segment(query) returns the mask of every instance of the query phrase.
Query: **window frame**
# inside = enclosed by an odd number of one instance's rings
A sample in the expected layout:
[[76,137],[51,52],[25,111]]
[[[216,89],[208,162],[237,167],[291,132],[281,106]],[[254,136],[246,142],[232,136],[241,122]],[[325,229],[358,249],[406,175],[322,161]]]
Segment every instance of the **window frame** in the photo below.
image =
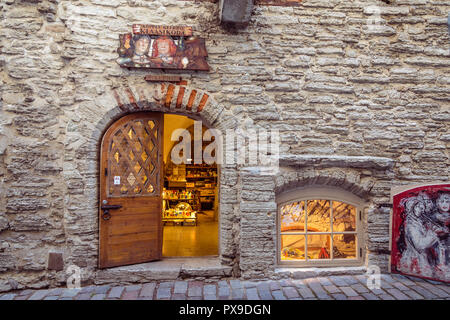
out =
[[[363,231],[364,227],[362,221],[364,209],[367,205],[364,201],[355,195],[349,192],[336,187],[311,186],[294,189],[283,193],[277,197],[277,209],[276,226],[277,230],[276,249],[276,265],[282,267],[326,267],[363,266],[365,253],[364,244],[365,239]],[[331,238],[335,234],[356,234],[356,259],[327,259],[299,260],[281,260],[281,216],[280,212],[283,205],[295,202],[305,201],[305,208],[308,200],[323,200],[344,202],[355,207],[356,211],[356,230],[348,232],[332,232],[332,229],[328,232],[319,232],[309,233],[305,231],[305,238],[309,235],[318,235],[329,234]],[[292,234],[296,234],[294,231]]]

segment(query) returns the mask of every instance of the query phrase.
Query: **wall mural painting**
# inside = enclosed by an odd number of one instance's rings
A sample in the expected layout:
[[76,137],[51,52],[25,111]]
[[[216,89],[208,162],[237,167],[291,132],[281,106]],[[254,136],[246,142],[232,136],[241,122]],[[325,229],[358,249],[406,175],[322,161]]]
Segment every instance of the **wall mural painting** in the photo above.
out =
[[391,268],[392,272],[416,276],[450,283],[450,240],[449,236],[450,214],[450,184],[435,185],[419,187],[394,195],[393,200],[392,235]]
[[117,62],[121,67],[134,68],[142,68],[165,69],[188,70],[209,71],[209,66],[206,60],[208,54],[206,48],[204,39],[192,36],[192,29],[189,27],[170,27],[146,25],[133,25],[133,33],[124,34],[120,35],[120,46],[117,51],[119,55]]

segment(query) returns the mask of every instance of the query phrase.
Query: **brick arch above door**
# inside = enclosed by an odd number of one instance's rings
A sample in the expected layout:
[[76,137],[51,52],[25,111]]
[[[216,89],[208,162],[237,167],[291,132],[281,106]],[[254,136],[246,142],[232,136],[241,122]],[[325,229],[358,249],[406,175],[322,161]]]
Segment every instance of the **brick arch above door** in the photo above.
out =
[[[210,125],[216,127],[221,121],[223,117],[227,117],[227,108],[217,103],[210,93],[202,90],[183,85],[179,85],[168,83],[152,84],[144,84],[133,86],[123,86],[112,90],[110,94],[114,99],[115,103],[121,112],[133,112],[146,110],[153,111],[178,113],[199,118],[205,121]],[[229,112],[228,116],[232,115]]]

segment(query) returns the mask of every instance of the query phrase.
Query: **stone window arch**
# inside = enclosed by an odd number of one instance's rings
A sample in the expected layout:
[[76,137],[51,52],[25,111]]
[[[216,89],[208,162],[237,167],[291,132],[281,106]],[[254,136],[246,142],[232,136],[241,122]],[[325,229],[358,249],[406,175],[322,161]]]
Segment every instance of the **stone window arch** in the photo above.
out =
[[365,201],[352,193],[338,187],[328,186],[308,186],[287,191],[277,196],[277,264],[284,267],[319,266],[359,266],[363,265],[364,249],[364,238],[362,218],[362,213],[366,205]]

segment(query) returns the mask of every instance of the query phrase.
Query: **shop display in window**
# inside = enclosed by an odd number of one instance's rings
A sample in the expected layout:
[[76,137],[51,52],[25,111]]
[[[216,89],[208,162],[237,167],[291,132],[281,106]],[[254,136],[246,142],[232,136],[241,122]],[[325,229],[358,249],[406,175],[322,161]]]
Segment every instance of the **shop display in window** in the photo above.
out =
[[281,254],[282,260],[305,260],[305,235],[281,235],[281,243],[282,241],[281,249],[282,247]]
[[356,207],[340,201],[336,201],[320,199],[295,201],[285,204],[280,207],[280,261],[308,261],[312,260],[327,261],[342,259],[358,259],[357,247],[356,212]]

